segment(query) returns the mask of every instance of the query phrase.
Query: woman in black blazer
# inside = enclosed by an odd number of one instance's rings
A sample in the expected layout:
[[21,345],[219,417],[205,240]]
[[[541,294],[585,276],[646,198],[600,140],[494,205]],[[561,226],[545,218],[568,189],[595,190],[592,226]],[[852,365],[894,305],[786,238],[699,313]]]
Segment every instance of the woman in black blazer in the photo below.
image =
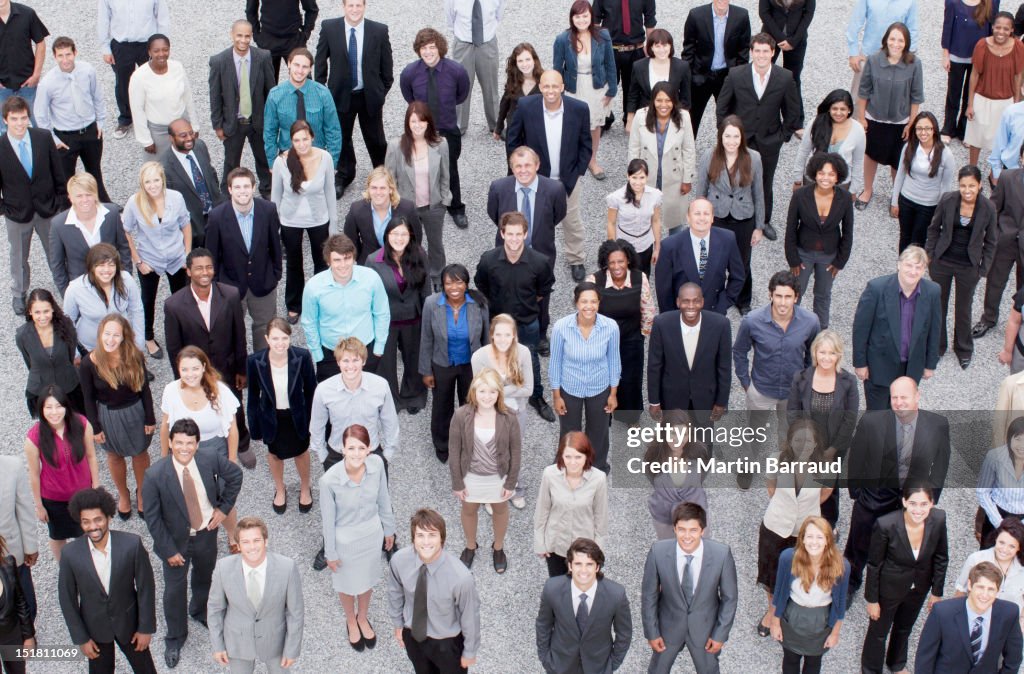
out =
[[783,67],[791,72],[798,88],[807,46],[807,33],[815,12],[816,0],[759,0],[759,15],[762,21],[761,31],[772,36],[778,46],[773,59],[773,64],[777,59],[779,54],[783,54]]
[[928,229],[925,249],[930,260],[929,275],[940,286],[942,313],[939,356],[946,354],[948,343],[946,324],[949,300],[954,280],[956,285],[954,340],[953,349],[963,370],[970,364],[974,347],[971,326],[975,289],[980,279],[986,276],[994,258],[997,238],[997,212],[992,202],[981,193],[981,172],[976,166],[968,165],[960,170],[958,176],[958,190],[942,194]]
[[630,132],[635,111],[651,105],[653,86],[661,81],[667,81],[681,108],[689,110],[691,106],[691,74],[689,65],[683,59],[675,57],[674,43],[670,32],[661,28],[656,28],[649,33],[646,44],[646,53],[650,55],[635,62],[632,67],[632,77],[626,100],[626,133]]
[[284,318],[276,317],[267,323],[266,333],[268,348],[252,353],[247,360],[247,377],[248,385],[247,416],[251,439],[264,441],[268,449],[268,464],[276,489],[272,507],[277,514],[284,514],[287,506],[286,490],[283,477],[285,459],[293,459],[300,478],[299,512],[308,513],[313,505],[310,487],[309,426],[314,392],[317,384],[313,362],[309,350],[290,345],[292,327]]
[[[791,425],[799,419],[807,417],[817,424],[825,439],[824,460],[831,461],[838,457],[845,458],[849,449],[856,424],[859,401],[859,390],[857,378],[847,370],[840,368],[844,347],[842,339],[836,331],[825,329],[818,333],[810,347],[812,366],[795,374],[793,380],[787,406],[787,417]],[[838,497],[839,491],[836,484],[831,484],[834,488],[830,496],[821,506],[821,516],[828,520],[834,528],[837,524],[839,513]]]
[[392,218],[403,218],[412,228],[418,241],[422,241],[422,228],[415,204],[409,200],[402,200],[394,178],[385,166],[378,166],[371,171],[367,178],[367,186],[361,198],[353,202],[345,219],[342,231],[356,244],[356,256],[358,264],[364,265],[370,256],[382,247],[384,229]]
[[80,414],[85,415],[84,401],[75,364],[76,359],[77,335],[73,322],[65,315],[50,291],[43,289],[36,289],[28,294],[25,316],[27,321],[16,330],[16,345],[28,369],[28,378],[25,389],[26,402],[31,416],[35,418],[38,398],[50,385],[56,385],[66,392],[74,410]]
[[[862,671],[866,674],[883,672],[883,661],[892,673],[906,670],[908,640],[929,589],[928,604],[929,608],[942,597],[948,561],[946,515],[944,511],[934,507],[934,495],[931,486],[911,485],[903,487],[903,509],[880,517],[875,523],[866,568],[865,599],[870,620],[862,651]],[[884,647],[889,636],[888,650]]]
[[[0,581],[3,591],[0,601],[0,645],[15,647],[35,647],[35,630],[25,597],[18,580],[17,564],[13,556],[8,555],[5,540],[0,536]],[[23,674],[26,670],[24,660],[17,661],[5,658],[2,662],[5,674]]]

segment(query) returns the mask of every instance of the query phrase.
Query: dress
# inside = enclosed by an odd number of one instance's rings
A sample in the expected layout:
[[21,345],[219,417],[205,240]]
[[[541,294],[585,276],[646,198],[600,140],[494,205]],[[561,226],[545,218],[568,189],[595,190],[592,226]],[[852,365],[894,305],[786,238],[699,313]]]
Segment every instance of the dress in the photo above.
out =
[[605,122],[609,109],[603,102],[603,98],[607,90],[607,86],[597,90],[593,85],[591,55],[587,53],[577,53],[577,91],[573,93],[565,92],[570,96],[587,103],[590,110],[590,126],[592,130],[602,127]]

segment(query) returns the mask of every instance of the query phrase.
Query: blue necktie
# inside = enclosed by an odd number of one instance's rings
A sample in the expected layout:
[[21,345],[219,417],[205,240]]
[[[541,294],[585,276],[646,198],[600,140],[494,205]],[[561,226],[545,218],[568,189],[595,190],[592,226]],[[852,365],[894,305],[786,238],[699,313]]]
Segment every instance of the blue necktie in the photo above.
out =
[[31,153],[27,139],[23,138],[19,144],[19,159],[27,175],[31,180],[33,173],[33,163]]
[[522,194],[522,206],[521,211],[525,218],[527,223],[527,234],[525,242],[527,246],[531,246],[533,232],[532,217],[532,212],[530,198],[531,187],[521,187],[520,190]]
[[197,163],[191,154],[186,155],[190,165],[194,184],[197,193],[203,203],[203,210],[205,216],[213,207],[212,197],[205,179]]
[[350,35],[348,47],[348,58],[350,69],[351,84],[353,91],[358,87],[359,79],[358,47],[356,35],[356,30],[354,27],[350,29]]

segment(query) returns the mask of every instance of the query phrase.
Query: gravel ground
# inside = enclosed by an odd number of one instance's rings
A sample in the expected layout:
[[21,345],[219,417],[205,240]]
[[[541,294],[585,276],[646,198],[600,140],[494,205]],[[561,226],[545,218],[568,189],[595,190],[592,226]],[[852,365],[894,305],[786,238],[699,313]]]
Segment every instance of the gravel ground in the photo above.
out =
[[[297,671],[410,672],[409,662],[390,634],[380,587],[372,606],[372,619],[382,637],[376,651],[357,654],[346,648],[343,615],[326,573],[315,574],[308,566],[319,539],[319,516],[297,514],[298,480],[292,468],[286,473],[291,507],[284,517],[271,513],[272,482],[262,459],[256,471],[247,471],[238,512],[263,517],[270,523],[272,549],[295,557],[302,570],[307,608],[305,644]],[[513,515],[507,545],[511,568],[502,578],[493,573],[486,553],[475,566],[482,603],[483,638],[476,672],[538,671],[532,625],[546,570],[532,553],[531,518],[540,472],[551,460],[557,432],[533,414],[524,441],[522,481],[529,494],[529,507]],[[778,670],[782,649],[754,635],[754,626],[764,609],[764,596],[756,587],[756,531],[767,501],[763,489],[746,493],[717,489],[708,494],[715,537],[732,545],[741,579],[739,610],[721,661],[723,672]],[[419,506],[436,507],[449,521],[449,548],[457,553],[463,547],[456,500],[451,495],[447,469],[434,460],[429,438],[428,414],[401,418],[403,445],[391,468],[395,514],[401,523]],[[243,14],[242,1],[173,0],[172,57],[182,61],[190,74],[201,119],[198,125],[218,167],[223,153],[208,125],[206,83],[208,56],[228,46],[228,26]],[[653,537],[643,489],[611,489],[611,530],[606,548],[606,574],[627,587],[634,615],[634,644],[620,672],[643,672],[650,652],[640,633],[639,592],[643,561]],[[895,271],[897,227],[884,208],[892,183],[880,170],[876,198],[868,210],[857,214],[855,253],[834,287],[832,328],[849,337],[854,304],[868,279]],[[446,231],[448,258],[472,269],[493,238],[483,196],[490,181],[505,174],[503,151],[486,131],[477,93],[470,132],[465,139],[461,171],[471,227],[465,232],[450,225]],[[994,403],[997,384],[1008,372],[995,361],[1000,342],[995,332],[978,342],[974,365],[963,373],[951,357],[941,362],[934,378],[922,387],[924,408],[985,410]],[[811,111],[829,90],[850,85],[843,34],[852,0],[819,0],[803,77],[804,104]],[[112,71],[102,65],[95,37],[95,4],[37,0],[32,3],[54,37],[67,34],[77,40],[80,57],[96,65],[107,94],[108,119],[114,112]],[[499,36],[503,55],[523,38],[533,42],[544,61],[549,63],[554,35],[565,27],[568,2],[523,1],[510,3]],[[589,268],[604,231],[604,194],[624,184],[626,139],[619,124],[602,140],[599,157],[610,178],[604,183],[583,179],[582,215],[588,224]],[[401,15],[414,6],[397,0],[372,0],[367,16],[390,24],[397,74],[414,56],[411,46],[416,29],[428,25],[444,28],[440,1],[415,5],[415,19]],[[25,372],[12,343],[17,320],[0,324],[0,342],[9,345],[0,363],[0,379],[15,383],[0,389],[0,409],[14,420],[0,451],[18,455],[28,422],[22,395]],[[37,627],[40,644],[55,645],[69,641],[56,599],[56,566],[45,545],[45,527],[38,529],[43,551],[35,576],[40,609]],[[926,109],[941,112],[945,87],[938,46],[942,5],[923,1],[919,3],[922,45],[915,45],[925,61]],[[966,556],[976,548],[971,533],[975,501],[969,488],[952,488],[944,493],[941,504],[949,512],[950,574],[947,591]],[[107,143],[104,171],[112,198],[122,204],[135,189],[142,152],[131,138]],[[849,611],[840,644],[825,660],[828,672],[856,672],[866,623],[863,601],[858,595]],[[755,304],[764,303],[767,276],[786,266],[781,242],[763,243],[754,252]],[[178,671],[214,671],[207,634],[194,625]],[[782,229],[796,145],[784,147],[777,179],[776,228]],[[694,2],[662,4],[659,25],[671,31],[680,44],[685,15]],[[570,311],[569,269],[561,265],[551,314],[556,318]],[[389,137],[399,134],[405,106],[395,86],[385,109]],[[52,284],[38,245],[32,261],[39,284]],[[80,671],[82,665],[30,664],[32,671]],[[152,646],[159,669],[163,670],[163,620]],[[154,390],[161,390],[171,374],[165,363],[157,363]],[[712,125],[706,120],[697,143],[701,151],[713,142]],[[492,541],[488,517],[482,515],[479,539],[485,547]],[[136,518],[115,525],[145,536],[144,524]],[[325,2],[320,20],[340,15],[339,2]],[[359,140],[360,183],[368,172],[368,158]],[[679,657],[677,671],[693,671],[688,656]],[[731,402],[739,409],[743,404],[742,392],[736,384]],[[357,191],[350,190],[340,207],[343,215]],[[756,2],[746,0],[737,3],[756,15]],[[958,160],[966,163],[966,150],[954,147]],[[843,498],[843,524],[848,518],[848,500]],[[402,544],[409,544],[408,531],[399,531]],[[6,292],[0,302],[9,307]]]

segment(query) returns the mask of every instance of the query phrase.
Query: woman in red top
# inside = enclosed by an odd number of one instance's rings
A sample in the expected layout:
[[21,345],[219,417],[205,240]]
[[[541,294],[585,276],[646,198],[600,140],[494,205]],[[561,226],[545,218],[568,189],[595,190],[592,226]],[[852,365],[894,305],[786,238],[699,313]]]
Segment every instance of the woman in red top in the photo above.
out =
[[1006,12],[999,12],[992,23],[992,36],[980,39],[974,48],[969,86],[966,130],[963,142],[969,149],[969,164],[977,165],[982,149],[991,150],[1003,110],[1013,103],[1021,100],[1021,85],[1024,72],[1024,45],[1013,36],[1013,16]]

